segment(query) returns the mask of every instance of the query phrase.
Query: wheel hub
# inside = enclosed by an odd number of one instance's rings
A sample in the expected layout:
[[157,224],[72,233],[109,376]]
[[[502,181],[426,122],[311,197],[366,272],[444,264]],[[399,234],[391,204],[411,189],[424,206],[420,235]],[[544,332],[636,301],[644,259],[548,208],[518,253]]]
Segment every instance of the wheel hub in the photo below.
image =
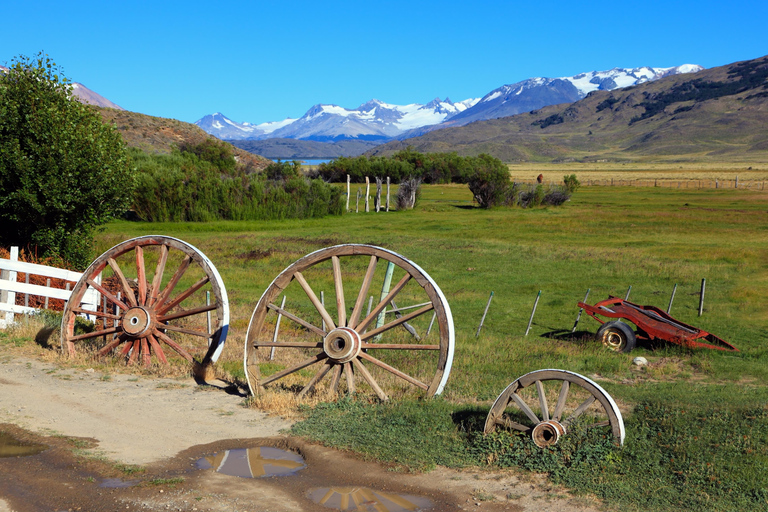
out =
[[151,330],[154,324],[154,319],[151,311],[143,306],[136,306],[127,310],[123,316],[122,321],[122,328],[125,333],[133,337],[141,337]]
[[532,439],[537,446],[541,448],[554,445],[559,441],[560,437],[564,436],[566,432],[565,426],[559,422],[554,420],[550,420],[537,424],[532,431]]
[[324,339],[323,344],[323,350],[330,359],[338,363],[345,363],[351,361],[359,354],[362,343],[359,334],[352,329],[345,327],[339,327],[329,332]]
[[622,335],[616,332],[610,331],[605,334],[603,339],[603,343],[608,347],[615,350],[620,349],[624,346],[624,341]]

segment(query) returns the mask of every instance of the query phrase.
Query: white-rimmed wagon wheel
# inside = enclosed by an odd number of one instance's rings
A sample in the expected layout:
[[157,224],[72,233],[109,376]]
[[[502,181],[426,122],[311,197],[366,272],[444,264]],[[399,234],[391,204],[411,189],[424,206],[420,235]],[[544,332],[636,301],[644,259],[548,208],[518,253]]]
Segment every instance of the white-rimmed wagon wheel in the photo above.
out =
[[556,444],[562,436],[567,435],[569,427],[577,420],[586,421],[586,427],[603,429],[613,437],[617,443],[623,444],[624,436],[624,426],[621,413],[611,396],[595,382],[577,373],[556,369],[546,369],[531,372],[522,376],[509,385],[497,398],[490,410],[485,423],[484,433],[488,434],[498,428],[520,431],[530,435],[537,446],[543,447]]
[[[439,287],[420,267],[398,254],[376,246],[349,244],[322,249],[300,259],[279,274],[264,293],[254,310],[246,337],[244,359],[247,380],[252,394],[273,382],[303,395],[313,390],[338,393],[373,392],[382,400],[415,392],[421,396],[431,396],[441,393],[450,373],[454,350],[454,329],[450,308]],[[281,294],[286,302],[282,308]]]
[[[74,355],[78,348],[86,345],[100,356],[116,354],[132,363],[138,360],[149,366],[153,356],[163,363],[173,354],[205,367],[217,360],[225,342],[229,324],[229,305],[226,291],[220,276],[211,261],[195,247],[175,238],[154,235],[130,239],[113,247],[100,256],[90,265],[76,285],[64,310],[61,334],[61,348]],[[75,319],[82,315],[94,322],[91,330],[80,332]],[[99,297],[96,304],[87,304],[93,297]]]

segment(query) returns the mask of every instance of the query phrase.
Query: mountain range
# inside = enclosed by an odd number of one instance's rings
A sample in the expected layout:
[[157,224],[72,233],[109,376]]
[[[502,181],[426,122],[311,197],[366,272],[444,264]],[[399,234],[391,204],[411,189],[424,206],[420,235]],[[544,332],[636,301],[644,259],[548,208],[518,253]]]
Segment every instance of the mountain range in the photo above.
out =
[[722,161],[764,164],[768,157],[768,56],[686,74],[671,75],[629,87],[593,91],[580,100],[572,103],[553,105],[508,117],[480,121],[465,125],[436,130],[404,141],[394,141],[378,146],[366,154],[372,155],[389,155],[409,146],[420,152],[456,152],[461,155],[490,154],[506,162],[551,162],[642,161],[693,162]]
[[453,126],[462,126],[475,121],[505,117],[559,103],[572,103],[597,90],[612,90],[657,80],[668,76],[701,71],[703,67],[695,65],[684,65],[668,68],[641,67],[632,69],[616,68],[606,71],[593,71],[569,77],[553,78],[533,78],[497,88],[480,98],[472,98],[454,103],[448,98],[442,100],[437,98],[426,104],[393,105],[374,99],[354,109],[348,109],[336,105],[320,104],[313,106],[300,118],[260,124],[235,122],[220,113],[205,116],[195,123],[208,133],[254,151],[268,151],[276,154],[268,156],[287,158],[300,157],[308,151],[317,155],[317,144],[304,151],[301,144],[286,140],[269,144],[245,144],[239,141],[255,141],[271,139],[287,139],[331,143],[335,143],[334,149],[327,148],[328,157],[338,156],[340,149],[337,143],[350,140],[363,141],[378,144],[392,140],[409,138],[437,129]]

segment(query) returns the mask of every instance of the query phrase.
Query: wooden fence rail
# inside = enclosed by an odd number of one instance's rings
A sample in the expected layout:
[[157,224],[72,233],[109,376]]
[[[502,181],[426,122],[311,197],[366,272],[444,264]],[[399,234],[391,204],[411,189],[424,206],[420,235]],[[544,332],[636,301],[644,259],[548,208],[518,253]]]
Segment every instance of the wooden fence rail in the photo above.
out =
[[[71,295],[70,289],[82,277],[81,273],[43,265],[18,261],[18,247],[12,247],[10,251],[10,259],[0,258],[0,312],[5,312],[5,315],[0,316],[0,328],[4,328],[14,323],[14,314],[27,314],[34,313],[38,309],[27,305],[17,305],[17,294],[25,294],[25,304],[29,304],[29,297],[45,297],[47,302],[47,298],[68,301]],[[96,310],[100,301],[100,294],[91,288],[84,295],[82,307],[89,310]],[[47,285],[43,286],[29,283],[29,276],[40,276],[46,278]],[[50,286],[51,279],[64,280],[67,285],[65,289]],[[25,282],[18,282],[17,278],[19,273],[26,274]],[[100,275],[96,281],[100,281]]]

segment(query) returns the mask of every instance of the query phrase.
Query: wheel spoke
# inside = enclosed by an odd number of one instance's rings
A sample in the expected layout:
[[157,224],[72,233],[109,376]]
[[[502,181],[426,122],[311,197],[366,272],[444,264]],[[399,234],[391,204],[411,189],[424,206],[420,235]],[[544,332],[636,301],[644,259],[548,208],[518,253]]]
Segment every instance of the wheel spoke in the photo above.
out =
[[172,301],[162,305],[161,307],[157,308],[157,313],[161,315],[172,309],[197,291],[203,286],[210,281],[210,277],[206,275],[188,289],[174,299]]
[[112,334],[119,332],[122,329],[118,326],[114,326],[116,327],[112,327],[98,331],[94,331],[92,332],[70,337],[66,341],[71,342],[79,341],[85,339],[100,337],[105,335]]
[[156,303],[166,264],[169,252],[167,245],[163,244],[161,247],[161,252],[151,286],[151,295],[149,301],[149,305],[153,305]]
[[333,274],[335,287],[338,316],[338,326],[346,326],[347,322],[346,315],[346,306],[343,288],[343,285],[339,257],[334,255],[332,258]]
[[355,329],[358,321],[374,275],[378,259],[375,255],[372,255],[359,293],[351,316],[348,323],[349,327]]
[[597,399],[593,396],[590,396],[563,422],[566,424],[570,424],[578,418],[582,414],[586,411],[586,409]]
[[560,392],[553,415],[553,419],[556,421],[560,421],[563,412],[565,407],[569,391],[570,384],[568,380],[563,380],[562,383]]
[[147,285],[145,264],[142,246],[138,245],[136,248],[136,261],[138,281],[139,298],[138,301],[141,306],[146,305],[147,293]]
[[342,369],[342,365],[336,364],[334,366],[329,389],[332,394],[338,394],[338,392],[340,381]]
[[313,389],[317,383],[319,383],[322,379],[330,370],[333,364],[328,361],[326,361],[319,370],[310,380],[300,392],[298,396],[303,397]]
[[379,360],[364,352],[360,352],[359,357],[367,360],[385,370],[424,390],[428,390],[428,385],[427,385],[412,377]]
[[384,332],[415,318],[435,308],[431,303],[428,305],[423,307],[418,310],[407,315],[404,315],[396,319],[391,322],[380,327],[364,333],[360,337],[364,341]]
[[359,332],[364,331],[367,327],[381,312],[396,296],[408,282],[413,277],[409,274],[405,274],[402,278],[382,301],[378,304],[372,310],[360,324],[355,328]]
[[124,358],[127,357],[133,346],[133,342],[129,339],[128,339],[120,353],[120,356]]
[[168,362],[166,357],[162,348],[154,336],[150,334],[148,338],[150,344],[155,353],[162,363],[167,364]]
[[146,366],[150,366],[151,362],[151,356],[150,352],[147,338],[141,338],[141,351],[143,363]]
[[497,425],[510,429],[517,430],[523,432],[529,432],[531,429],[531,427],[521,424],[510,419],[506,417],[502,417],[495,420]]
[[259,341],[251,343],[253,347],[271,347],[302,348],[322,348],[323,346],[322,342],[276,342],[268,341],[258,342]]
[[269,304],[267,307],[272,310],[294,322],[308,329],[324,338],[327,333],[320,328],[313,325],[305,321],[283,309],[274,304]]
[[128,362],[130,364],[134,364],[136,361],[139,355],[140,351],[140,341],[139,339],[135,339],[132,344],[132,349],[130,352],[130,358]]
[[202,306],[197,308],[181,311],[170,315],[166,315],[158,316],[157,319],[160,322],[165,322],[176,319],[195,315],[215,310],[218,308],[217,304],[209,304],[211,305]]
[[367,343],[362,343],[361,348],[365,350],[372,349],[401,350],[439,350],[441,346],[437,345],[409,344],[389,344]]
[[534,424],[540,423],[539,419],[526,403],[519,397],[517,393],[512,393],[511,397],[517,405]]
[[211,334],[207,332],[199,331],[192,329],[185,328],[168,324],[163,324],[161,328],[165,330],[173,331],[200,337],[205,338],[211,338]]
[[118,306],[121,309],[125,311],[130,308],[124,303],[99,284],[89,278],[86,281],[86,283],[97,290],[103,295],[111,302]]
[[536,380],[535,383],[536,388],[539,399],[540,408],[543,420],[544,421],[549,421],[550,417],[549,414],[548,406],[545,394],[544,386],[540,380]]
[[93,315],[93,316],[106,318],[107,319],[118,320],[122,317],[116,315],[99,311],[86,310],[78,307],[71,308],[74,313],[79,313],[89,315]]
[[382,401],[387,401],[388,397],[362,363],[358,358],[354,358],[352,362],[357,370],[360,372],[364,379],[371,387],[377,395]]
[[161,331],[155,329],[153,333],[156,338],[157,339],[167,344],[180,355],[189,362],[193,362],[194,358],[183,348],[177,343]]
[[336,328],[336,325],[322,304],[301,273],[302,272],[295,272],[294,277],[300,285],[310,300],[325,322],[329,331]]
[[124,296],[127,298],[131,306],[137,306],[135,294],[129,284],[124,274],[117,263],[113,258],[109,258],[107,261],[113,272],[118,278],[122,287]]
[[104,356],[113,350],[119,345],[129,339],[124,335],[115,338],[109,343],[104,347],[97,352],[97,356],[101,357]]
[[192,261],[192,256],[186,255],[164,290],[158,295],[157,303],[162,304],[167,300],[186,271],[189,267]]
[[263,386],[268,384],[285,376],[328,358],[324,352],[321,352],[316,355],[294,366],[271,375],[262,381],[261,384]]
[[353,366],[351,362],[344,363],[344,373],[346,378],[348,391],[349,395],[354,395],[356,391]]

